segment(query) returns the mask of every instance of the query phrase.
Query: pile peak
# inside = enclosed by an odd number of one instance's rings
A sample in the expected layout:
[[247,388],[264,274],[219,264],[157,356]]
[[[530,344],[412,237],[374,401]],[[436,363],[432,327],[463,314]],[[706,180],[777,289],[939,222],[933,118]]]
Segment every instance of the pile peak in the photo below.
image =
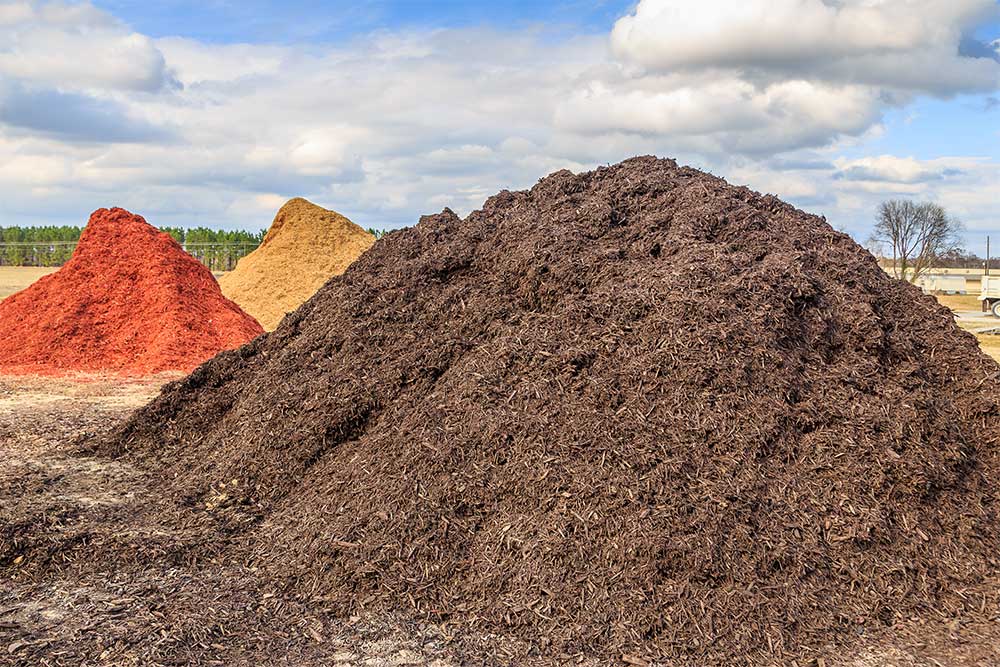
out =
[[223,292],[256,318],[267,330],[274,329],[286,314],[293,311],[310,297],[330,278],[341,273],[362,253],[374,243],[374,237],[339,213],[325,209],[303,198],[292,198],[280,208],[260,247],[240,260],[236,268],[219,279]]
[[324,230],[333,231],[342,235],[351,235],[357,233],[360,228],[344,216],[334,211],[326,209],[302,197],[297,197],[289,200],[279,209],[261,244],[268,244],[286,236],[291,243],[315,245],[324,234]]
[[334,213],[302,197],[293,197],[286,202],[279,210],[279,215],[283,212],[288,212],[297,209],[311,209],[319,212]]
[[145,233],[159,231],[147,224],[142,216],[134,214],[122,207],[98,208],[90,216],[86,228],[92,233],[96,230],[103,227],[117,227]]
[[91,215],[71,259],[57,271],[0,303],[0,372],[58,374],[76,371],[119,373],[133,375],[171,371],[189,371],[221,350],[238,347],[263,332],[258,323],[223,296],[210,270],[188,254],[171,237],[148,224],[144,218],[121,208],[99,209]]
[[[930,296],[885,274],[871,255],[819,217],[669,160],[639,158],[587,173],[557,172],[525,192],[501,192],[463,220],[448,210],[383,239],[270,334],[206,365],[135,415],[103,448],[159,463],[159,484],[188,511],[249,529],[232,559],[252,562],[270,586],[284,583],[344,613],[400,611],[459,629],[518,638],[543,659],[582,653],[613,661],[627,655],[658,663],[707,665],[808,663],[819,655],[843,655],[902,627],[995,615],[1000,503],[995,487],[1000,468],[1000,369]],[[223,506],[211,500],[219,482],[238,480]]]

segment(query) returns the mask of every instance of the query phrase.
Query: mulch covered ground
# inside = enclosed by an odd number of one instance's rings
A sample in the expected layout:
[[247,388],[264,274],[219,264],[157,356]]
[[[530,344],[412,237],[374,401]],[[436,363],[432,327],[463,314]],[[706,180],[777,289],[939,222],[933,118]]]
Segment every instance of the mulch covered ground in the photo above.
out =
[[[164,378],[133,382],[79,376],[74,380],[0,377],[0,666],[143,665],[287,665],[349,667],[354,665],[451,667],[461,662],[450,636],[434,626],[413,624],[388,616],[367,615],[343,618],[331,614],[325,604],[304,605],[283,594],[242,562],[223,562],[216,554],[229,541],[209,524],[189,520],[150,491],[150,474],[140,466],[81,455],[78,444],[111,429],[133,409],[152,398]],[[503,648],[502,644],[480,649],[487,656]]]
[[268,335],[213,360],[165,392],[94,449],[120,462],[145,467],[151,489],[175,508],[173,521],[198,526],[214,558],[251,567],[255,581],[307,606],[321,604],[338,616],[389,612],[466,637],[498,635],[549,664],[574,657],[682,664],[854,663],[888,638],[905,651],[965,651],[962,632],[980,633],[997,618],[999,368],[933,299],[887,277],[869,254],[817,217],[671,161],[641,158],[585,174],[556,173],[526,192],[502,192],[464,220],[447,210],[385,238]]

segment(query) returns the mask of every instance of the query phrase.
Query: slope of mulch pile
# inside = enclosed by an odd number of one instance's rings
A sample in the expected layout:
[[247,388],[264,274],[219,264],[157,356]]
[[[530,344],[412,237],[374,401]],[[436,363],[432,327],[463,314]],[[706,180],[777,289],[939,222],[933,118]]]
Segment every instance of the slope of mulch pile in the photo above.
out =
[[80,371],[140,375],[169,371],[189,371],[221,350],[239,347],[264,331],[257,322],[224,296],[210,271],[181,248],[170,236],[152,227],[142,217],[116,207],[94,211],[71,259],[59,270],[0,303],[0,372],[56,375]]
[[375,237],[339,213],[322,208],[302,198],[287,201],[278,212],[260,247],[240,260],[236,268],[219,279],[223,293],[252,315],[268,330],[273,330],[287,313],[294,311],[332,277],[341,273],[375,242]]
[[136,455],[160,468],[161,486],[193,509],[237,526],[257,522],[247,540],[260,573],[343,612],[402,609],[449,625],[527,639],[543,657],[577,653],[710,664],[772,664],[781,659],[807,660],[832,646],[856,644],[905,623],[996,614],[999,534],[997,520],[998,368],[931,298],[886,276],[869,254],[818,217],[668,160],[638,158],[582,175],[558,171],[525,192],[501,192],[463,221],[448,210],[385,238],[271,333],[236,352],[225,353],[166,390],[102,446],[105,453]]

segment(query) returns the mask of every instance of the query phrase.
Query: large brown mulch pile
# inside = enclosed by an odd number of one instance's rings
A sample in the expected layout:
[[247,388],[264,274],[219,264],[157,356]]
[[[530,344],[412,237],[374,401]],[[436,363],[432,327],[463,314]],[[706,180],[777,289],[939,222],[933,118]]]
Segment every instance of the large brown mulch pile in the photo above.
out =
[[585,174],[555,173],[525,192],[501,192],[463,221],[448,210],[386,237],[267,336],[209,362],[133,417],[102,449],[161,465],[160,484],[197,513],[210,513],[232,529],[246,530],[252,561],[262,574],[341,611],[406,609],[445,624],[527,639],[543,657],[586,652],[632,659],[678,659],[700,664],[765,664],[820,655],[831,646],[849,646],[914,618],[957,619],[995,615],[999,533],[997,522],[998,367],[931,297],[886,276],[869,254],[818,217],[668,160],[638,158]]

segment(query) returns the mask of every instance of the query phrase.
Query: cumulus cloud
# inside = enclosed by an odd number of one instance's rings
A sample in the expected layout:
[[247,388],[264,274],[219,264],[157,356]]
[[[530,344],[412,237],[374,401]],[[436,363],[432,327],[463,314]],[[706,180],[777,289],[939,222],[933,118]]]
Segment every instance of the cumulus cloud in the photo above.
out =
[[828,143],[839,136],[861,134],[880,120],[880,105],[876,92],[864,87],[823,85],[803,80],[789,80],[762,87],[738,78],[721,76],[708,81],[651,77],[610,83],[597,81],[574,93],[556,109],[556,124],[567,129],[590,133],[601,133],[615,130],[650,135],[683,136],[688,144],[708,153],[736,152],[750,154],[769,154]]
[[758,161],[736,161],[727,167],[726,174],[730,182],[749,184],[754,189],[774,194],[812,212],[824,214],[832,224],[862,240],[868,237],[879,202],[893,198],[907,198],[940,203],[952,215],[962,220],[968,232],[970,247],[978,248],[983,230],[996,230],[995,194],[1000,185],[1000,162],[986,158],[948,157],[925,160],[895,155],[883,155],[854,158],[835,157],[834,148],[816,151],[803,151],[799,158]]
[[21,2],[0,5],[0,74],[6,78],[61,88],[115,90],[156,91],[174,83],[164,59],[150,38],[131,31],[112,16],[87,3],[37,2]]
[[825,144],[844,136],[860,136],[878,123],[885,108],[903,106],[919,95],[945,96],[992,91],[1000,87],[1000,63],[993,48],[969,36],[973,28],[999,13],[995,0],[758,0],[730,1],[641,0],[632,12],[616,22],[609,40],[619,68],[595,77],[560,108],[560,117],[569,124],[594,130],[651,133],[690,131],[704,135],[706,126],[718,126],[705,145],[722,152],[767,153]]
[[[967,54],[978,43],[966,34],[977,25],[998,14],[994,0],[842,0],[745,0],[735,3],[724,0],[704,0],[695,4],[681,0],[641,0],[633,13],[618,20],[611,35],[613,49],[622,59],[653,70],[725,68],[782,76],[808,71],[826,80],[860,82],[876,85],[935,90],[945,85],[938,73],[942,69],[960,77],[964,87],[993,88],[998,82],[998,69],[980,53]],[[937,67],[913,77],[912,66],[932,57]]]
[[540,32],[475,29],[383,31],[355,36],[344,43],[299,45],[211,44],[178,37],[150,40],[89,3],[0,2],[0,195],[7,211],[30,211],[39,202],[81,220],[89,209],[114,204],[137,208],[162,224],[210,223],[258,228],[281,198],[303,195],[343,211],[368,227],[411,225],[419,214],[448,206],[466,213],[500,188],[529,186],[541,175],[562,168],[581,170],[636,154],[667,154],[824,211],[860,211],[887,189],[972,188],[988,181],[980,164],[910,165],[905,158],[838,159],[837,148],[879,132],[884,113],[922,95],[1000,89],[996,46],[973,40],[971,29],[989,13],[983,0],[840,0],[793,0],[685,3],[643,0],[607,34],[567,39]]
[[4,26],[24,22],[30,19],[33,14],[33,6],[27,2],[5,2],[0,4],[0,26]]
[[883,155],[852,160],[839,160],[834,177],[841,180],[910,185],[930,182],[961,175],[963,170],[951,160],[922,161],[909,157],[903,158],[890,155]]
[[0,122],[17,130],[35,132],[70,141],[99,142],[121,142],[130,143],[169,140],[169,132],[164,129],[130,117],[121,104],[84,95],[50,90],[34,91],[15,86],[0,93]]
[[[26,89],[17,97],[0,90],[0,150],[0,161],[25,152],[45,151],[60,140],[60,155],[47,158],[61,165],[48,169],[56,181],[45,183],[48,202],[61,198],[105,202],[108,192],[116,192],[117,203],[149,211],[160,205],[171,223],[184,223],[185,207],[196,206],[202,220],[231,225],[249,224],[235,217],[257,208],[235,203],[243,198],[304,195],[345,211],[362,223],[383,228],[413,223],[417,214],[446,204],[467,212],[499,188],[531,184],[539,175],[561,167],[583,169],[602,157],[589,150],[586,164],[553,145],[552,116],[556,102],[572,89],[575,73],[599,63],[605,54],[600,36],[550,45],[539,35],[465,30],[447,32],[381,33],[345,45],[307,48],[212,45],[174,38],[155,41],[178,85],[153,92],[120,90],[78,94]],[[0,176],[0,198],[7,196],[8,209],[35,196],[21,186],[6,188]],[[159,130],[168,136],[145,142]],[[552,67],[539,71],[539,61],[548,61]],[[97,123],[112,116],[117,113],[116,123]]]

